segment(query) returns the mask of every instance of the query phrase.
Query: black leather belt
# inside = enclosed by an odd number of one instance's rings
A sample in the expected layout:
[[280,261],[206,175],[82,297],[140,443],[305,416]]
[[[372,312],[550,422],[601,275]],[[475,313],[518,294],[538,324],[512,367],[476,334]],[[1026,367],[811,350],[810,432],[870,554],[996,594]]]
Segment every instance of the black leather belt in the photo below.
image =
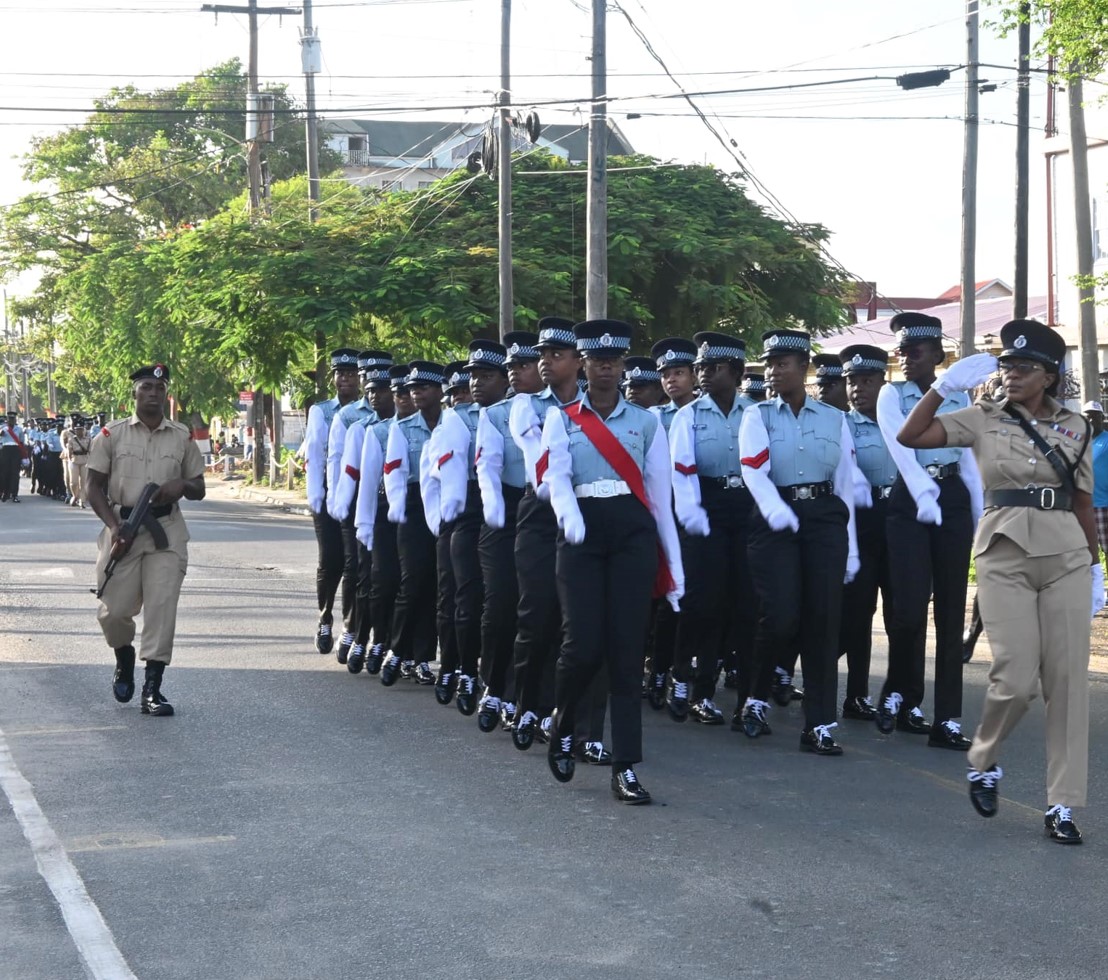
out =
[[1000,490],[985,491],[984,504],[985,508],[998,507],[1031,507],[1039,510],[1048,511],[1052,510],[1073,511],[1073,499],[1071,494],[1062,488],[1048,487],[1027,487],[1022,489]]
[[891,495],[892,489],[892,485],[885,486],[876,486],[872,487],[872,497],[874,502],[881,500],[888,499]]
[[950,464],[930,464],[924,466],[925,472],[934,479],[939,480],[958,475],[960,471],[959,463],[952,463]]
[[778,491],[786,501],[797,501],[814,499],[819,497],[833,494],[834,488],[832,481],[827,481],[820,483],[779,486]]
[[[173,505],[160,505],[149,508],[149,512],[153,517],[158,518],[168,517],[172,513]],[[120,506],[120,516],[125,520],[129,518],[132,512],[132,507],[128,506]]]
[[525,496],[531,496],[535,495],[535,490],[534,485],[529,482],[526,482],[523,489]]
[[706,476],[702,476],[701,480],[710,485],[717,486],[727,490],[743,488],[745,485],[741,476],[737,474],[732,474],[724,476],[716,477]]

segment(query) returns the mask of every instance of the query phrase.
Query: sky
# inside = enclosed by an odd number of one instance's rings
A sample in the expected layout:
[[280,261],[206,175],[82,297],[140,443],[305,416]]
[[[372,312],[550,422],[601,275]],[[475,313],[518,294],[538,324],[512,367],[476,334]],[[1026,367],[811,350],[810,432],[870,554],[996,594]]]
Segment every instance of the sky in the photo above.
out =
[[[607,22],[610,114],[637,150],[667,161],[709,163],[731,172],[741,165],[758,179],[750,195],[767,207],[831,229],[830,252],[847,270],[891,296],[936,296],[959,281],[965,71],[956,71],[942,87],[903,92],[893,79],[907,71],[960,66],[965,62],[965,0],[890,3],[878,0],[620,0],[610,5]],[[19,159],[34,138],[80,122],[94,98],[115,85],[133,84],[144,89],[173,85],[235,55],[247,60],[246,17],[200,12],[202,0],[0,0],[0,35],[7,41],[0,69],[0,207],[36,189],[21,182]],[[315,0],[314,19],[322,44],[324,72],[316,77],[320,115],[480,121],[488,120],[499,82],[500,2],[493,0]],[[544,121],[588,125],[591,61],[591,0],[512,0],[513,102],[524,109],[537,103]],[[1016,43],[982,24],[980,78],[998,87],[980,98],[977,278],[1012,281],[1015,179]],[[1045,294],[1044,75],[1032,77],[1030,293]],[[294,97],[304,96],[298,35],[300,15],[261,18],[259,62],[262,79],[287,82]],[[708,119],[722,141],[694,113],[624,14]]]

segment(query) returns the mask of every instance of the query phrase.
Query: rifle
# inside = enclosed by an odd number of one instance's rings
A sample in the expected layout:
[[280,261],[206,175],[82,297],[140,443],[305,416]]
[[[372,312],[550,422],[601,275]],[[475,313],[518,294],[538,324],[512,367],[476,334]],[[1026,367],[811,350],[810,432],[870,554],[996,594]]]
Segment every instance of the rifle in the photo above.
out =
[[104,579],[97,589],[89,589],[97,598],[101,598],[118,562],[128,553],[137,535],[144,527],[151,533],[157,550],[163,550],[168,547],[168,540],[164,530],[151,512],[153,498],[159,489],[158,484],[148,483],[143,489],[138,500],[121,526],[119,533],[119,540],[113,547],[104,571]]

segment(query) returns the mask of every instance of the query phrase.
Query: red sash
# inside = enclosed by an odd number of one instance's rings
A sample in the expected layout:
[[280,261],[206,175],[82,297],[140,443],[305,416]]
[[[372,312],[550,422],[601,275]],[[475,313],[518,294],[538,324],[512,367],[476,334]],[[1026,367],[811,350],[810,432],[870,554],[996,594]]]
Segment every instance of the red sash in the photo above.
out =
[[[563,411],[578,425],[597,451],[628,486],[635,497],[649,512],[650,508],[646,495],[642,472],[631,456],[599,416],[584,406],[581,400],[562,407]],[[675,588],[661,542],[657,541],[658,565],[652,595],[655,599],[664,597]]]
[[14,429],[11,425],[7,425],[6,427],[11,437],[16,443],[20,450],[21,459],[26,459],[30,458],[30,452],[28,448],[14,431]]

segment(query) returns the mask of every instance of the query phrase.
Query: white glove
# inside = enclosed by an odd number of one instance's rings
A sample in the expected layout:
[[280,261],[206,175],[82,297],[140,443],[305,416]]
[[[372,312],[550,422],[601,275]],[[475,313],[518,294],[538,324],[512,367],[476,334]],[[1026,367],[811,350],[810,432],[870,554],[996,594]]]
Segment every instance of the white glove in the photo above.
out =
[[981,384],[996,372],[998,363],[995,356],[985,353],[977,353],[961,359],[953,364],[930,387],[944,398],[955,391],[969,391]]
[[917,520],[922,523],[939,526],[942,522],[941,508],[937,502],[937,493],[923,493],[917,501]]
[[768,503],[768,511],[763,514],[771,529],[775,531],[782,531],[789,530],[795,533],[799,528],[799,521],[794,511],[782,500]]
[[844,580],[844,584],[849,584],[854,580],[860,569],[860,558],[856,555],[849,555],[847,560],[846,569]]
[[309,495],[308,500],[308,504],[311,511],[316,514],[321,513],[324,502],[324,494],[322,492]]
[[505,506],[502,498],[498,499],[485,499],[483,502],[483,508],[484,520],[487,526],[493,529],[503,529],[506,517],[505,512]]
[[1095,617],[1105,606],[1105,582],[1104,569],[1099,561],[1091,566],[1092,588],[1092,616]]
[[388,511],[388,519],[390,523],[398,524],[402,524],[406,523],[406,499],[401,498],[396,504],[390,504]]
[[566,542],[571,545],[580,545],[585,539],[585,522],[579,510],[575,512],[570,512],[566,514],[562,526]]
[[674,590],[666,594],[666,598],[671,607],[674,612],[680,612],[680,601],[684,594],[684,587],[679,587]]
[[369,525],[356,529],[356,539],[365,547],[371,550],[373,538],[372,527]]
[[706,537],[710,534],[709,519],[704,506],[694,506],[682,515],[682,525],[690,535]]

